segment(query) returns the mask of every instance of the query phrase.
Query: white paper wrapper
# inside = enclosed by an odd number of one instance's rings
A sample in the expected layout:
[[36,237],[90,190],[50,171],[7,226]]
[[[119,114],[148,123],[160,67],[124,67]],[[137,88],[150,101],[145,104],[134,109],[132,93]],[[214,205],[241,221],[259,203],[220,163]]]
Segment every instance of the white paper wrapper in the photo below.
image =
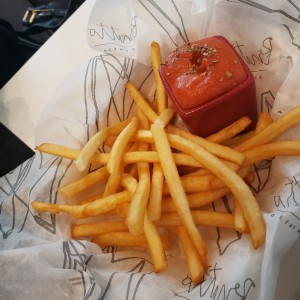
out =
[[[198,285],[192,284],[182,252],[175,242],[168,254],[169,269],[161,274],[153,273],[151,258],[148,252],[134,249],[101,248],[88,241],[71,241],[70,236],[70,225],[74,220],[66,215],[36,214],[30,206],[31,201],[64,202],[57,193],[58,187],[79,177],[73,164],[68,160],[37,153],[34,157],[0,180],[0,268],[1,272],[0,289],[0,299],[176,299],[241,299],[270,300],[275,298],[280,264],[299,239],[300,223],[299,158],[276,158],[256,165],[256,180],[252,187],[263,211],[267,226],[267,237],[264,247],[253,251],[249,236],[218,228],[200,228],[208,247],[209,265],[205,281]],[[269,111],[275,119],[300,103],[300,90],[297,85],[300,74],[300,22],[296,5],[291,2],[273,1],[170,1],[130,1],[112,0],[107,3],[98,0],[91,15],[87,33],[90,46],[100,51],[98,55],[79,67],[58,87],[56,93],[51,96],[41,117],[36,134],[36,145],[46,142],[80,148],[101,127],[125,118],[133,112],[132,101],[123,88],[128,79],[134,82],[148,99],[153,99],[155,90],[150,64],[149,45],[154,39],[160,43],[164,56],[180,44],[213,35],[223,35],[231,42],[248,64],[256,79],[258,106],[261,111]],[[294,284],[285,294],[285,300],[292,300],[300,286],[299,280],[284,278]],[[286,133],[279,139],[300,139],[299,125]],[[231,211],[230,199],[224,199],[217,205],[213,205],[210,209]],[[295,255],[288,259],[299,266],[299,260]]]

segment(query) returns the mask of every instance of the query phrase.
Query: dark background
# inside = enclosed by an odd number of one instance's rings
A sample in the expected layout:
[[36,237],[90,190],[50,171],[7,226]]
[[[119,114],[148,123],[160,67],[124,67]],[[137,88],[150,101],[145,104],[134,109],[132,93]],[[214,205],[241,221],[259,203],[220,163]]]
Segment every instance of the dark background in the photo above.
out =
[[86,0],[56,0],[52,1],[46,0],[0,0],[0,90],[7,82],[38,49],[54,34],[56,29],[46,30],[33,34],[35,35],[25,33],[26,28],[22,23],[23,18],[25,13],[29,7],[34,8],[51,3],[60,3],[72,8],[68,12],[67,18]]

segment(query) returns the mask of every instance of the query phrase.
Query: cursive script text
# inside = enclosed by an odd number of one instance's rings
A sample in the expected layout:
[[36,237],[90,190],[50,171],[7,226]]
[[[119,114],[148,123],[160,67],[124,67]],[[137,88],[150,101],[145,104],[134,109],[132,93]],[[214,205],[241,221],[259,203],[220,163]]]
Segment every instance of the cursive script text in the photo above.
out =
[[89,29],[90,35],[99,37],[102,40],[107,44],[109,43],[112,44],[123,45],[121,46],[127,47],[132,46],[131,43],[132,42],[134,38],[136,38],[138,33],[137,26],[136,16],[131,19],[130,33],[121,33],[119,28],[117,28],[111,25],[106,25],[102,23],[98,24],[97,25],[97,30],[95,29]]
[[237,40],[233,46],[244,60],[245,60],[245,62],[251,65],[259,65],[257,64],[264,65],[269,65],[272,51],[273,49],[272,43],[272,39],[273,38],[269,37],[265,39],[264,39],[262,43],[262,47],[259,49],[257,53],[248,54],[248,56],[245,52],[244,45],[239,43],[238,44]]

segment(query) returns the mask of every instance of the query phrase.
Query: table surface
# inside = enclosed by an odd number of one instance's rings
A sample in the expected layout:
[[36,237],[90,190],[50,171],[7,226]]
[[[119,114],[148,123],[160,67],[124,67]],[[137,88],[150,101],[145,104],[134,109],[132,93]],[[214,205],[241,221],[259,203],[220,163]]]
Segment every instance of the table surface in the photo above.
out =
[[[34,140],[35,129],[38,121],[46,102],[56,89],[61,82],[78,66],[98,53],[88,45],[87,38],[87,25],[89,17],[96,0],[87,0],[82,5],[65,23],[28,61],[0,91],[0,118],[1,122],[30,147],[34,149],[35,145]],[[277,290],[275,300],[283,299],[288,293],[290,283],[299,286],[300,271],[289,259],[283,261],[280,272]],[[300,250],[300,239],[289,252],[295,257]],[[296,294],[294,299],[298,299]]]
[[26,144],[33,149],[35,146],[34,139],[35,129],[40,116],[46,102],[58,86],[68,75],[73,70],[79,65],[97,53],[88,45],[87,38],[87,25],[90,14],[96,0],[86,0],[82,5],[64,24],[24,65],[9,81],[0,91],[0,121]]

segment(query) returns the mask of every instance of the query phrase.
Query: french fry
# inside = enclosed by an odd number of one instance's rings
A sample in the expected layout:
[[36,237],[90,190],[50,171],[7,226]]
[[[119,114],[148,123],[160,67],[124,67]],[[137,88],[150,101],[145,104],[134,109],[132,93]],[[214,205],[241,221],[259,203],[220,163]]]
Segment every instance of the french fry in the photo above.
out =
[[270,114],[266,112],[261,112],[259,115],[257,122],[256,127],[254,132],[257,134],[259,132],[264,129],[273,122],[273,120]]
[[88,203],[77,205],[72,205],[56,204],[41,202],[32,202],[32,206],[36,211],[41,212],[46,212],[44,211],[50,212],[54,214],[59,214],[57,213],[65,212],[77,219],[80,219],[88,217],[96,216],[107,213],[115,208],[118,204],[130,201],[131,195],[129,191],[125,190],[116,194],[105,197]]
[[119,123],[118,123],[110,125],[110,126],[103,128],[93,136],[92,137],[85,145],[81,150],[75,161],[75,163],[79,171],[82,171],[86,169],[91,162],[95,162],[94,154],[95,154],[97,150],[105,141],[109,136],[114,135],[118,135],[130,122],[132,118],[131,117]]
[[127,145],[133,135],[134,135],[138,128],[139,123],[137,118],[135,116],[131,121],[120,134],[114,144],[111,150],[108,162],[107,163],[107,169],[110,174],[115,173],[117,169],[118,170],[121,163],[122,157],[125,151]]
[[184,226],[177,226],[177,233],[187,262],[189,273],[193,283],[199,283],[202,279],[204,276],[205,271],[201,261],[201,259],[193,243]]
[[278,141],[270,143],[263,145],[254,147],[244,152],[245,158],[243,165],[246,166],[253,164],[262,160],[280,156],[299,156],[300,154],[300,141]]
[[[76,160],[80,152],[80,149],[74,149],[54,144],[48,144],[46,143],[36,147],[36,150],[42,152],[53,155],[73,160]],[[159,157],[156,151],[137,151],[124,152],[123,161],[125,165],[139,162],[158,163],[160,162]],[[173,153],[174,158],[176,165],[183,165],[197,167],[201,167],[201,164],[199,162],[189,155],[184,153]],[[107,164],[110,154],[111,153],[97,153],[92,156],[91,161],[92,164]],[[152,134],[150,138],[153,141]]]
[[269,124],[273,122],[273,120],[270,115],[270,114],[265,112],[261,112],[259,115],[256,125],[255,129],[247,132],[246,133],[235,136],[233,138],[226,140],[223,144],[230,147],[235,148],[239,145],[243,143],[251,137],[252,137],[259,132],[269,125]]
[[[148,203],[147,212],[149,220],[152,221],[159,219],[161,215],[161,208],[162,194],[164,179],[163,171],[159,159],[158,162],[154,163],[152,169],[152,176],[150,184],[149,198]],[[152,43],[151,47],[152,53],[152,62],[156,58],[156,62],[153,66],[155,76],[157,84],[157,102],[159,102],[157,106],[157,110],[159,117],[154,121],[164,127],[169,123],[174,114],[175,110],[169,109],[166,108],[167,104],[167,100],[164,89],[162,89],[162,83],[158,71],[158,61],[161,61],[160,50],[156,43]],[[155,144],[151,144],[152,149],[156,150]]]
[[162,240],[156,227],[152,222],[148,220],[147,213],[145,214],[144,223],[144,231],[148,244],[154,266],[154,271],[158,273],[158,272],[162,272],[166,270],[168,268],[168,264],[165,253]]
[[151,44],[151,56],[152,66],[156,84],[157,106],[158,114],[160,115],[167,107],[168,103],[168,99],[166,91],[162,82],[158,71],[160,66],[162,62],[162,59],[160,50],[160,46],[157,42],[153,41]]
[[130,122],[119,135],[116,140],[111,150],[108,161],[106,165],[107,169],[110,174],[104,193],[105,196],[111,195],[117,192],[120,186],[122,175],[122,171],[124,167],[122,160],[125,150],[131,138],[134,134],[138,128],[139,122],[137,117],[133,117]]
[[150,184],[150,188],[148,204],[148,217],[150,221],[158,220],[160,218],[161,214],[162,204],[161,205],[163,193],[164,175],[160,164],[156,162],[153,166],[152,175],[152,179]]
[[252,122],[250,118],[245,116],[239,119],[232,124],[209,136],[205,139],[207,140],[214,143],[222,143],[234,137],[244,131]]
[[109,174],[105,166],[86,175],[71,183],[64,186],[58,188],[58,192],[63,195],[69,197],[70,197],[74,196],[90,187],[95,184],[101,182],[99,181],[106,180],[109,176]]
[[[230,229],[235,229],[234,224],[234,220],[233,215],[228,213],[218,212],[206,210],[191,210],[191,214],[194,222],[198,225],[227,228]],[[163,213],[161,219],[154,222],[157,226],[165,227],[183,225],[183,223],[179,216],[177,212],[171,213]]]
[[155,121],[154,123],[157,124],[161,125],[162,127],[166,127],[169,123],[173,117],[175,113],[175,109],[173,108],[167,108],[161,113]]
[[[160,162],[159,157],[156,151],[142,151],[138,150],[140,151],[132,151],[124,153],[123,160],[123,161],[125,165],[142,162],[151,163],[158,163]],[[189,155],[185,153],[173,153],[174,160],[177,166],[178,165],[182,165],[196,167],[202,167],[202,166],[199,162]],[[109,157],[109,153],[100,153],[95,155],[94,154],[92,161],[96,163],[107,164]],[[233,163],[227,161],[226,164],[230,164],[235,167],[234,168],[238,169],[239,166]]]
[[154,123],[157,118],[158,118],[158,114],[154,111],[147,101],[142,95],[132,82],[127,82],[126,87],[126,88],[129,92],[135,102],[136,106],[142,111],[151,123]]
[[[139,181],[137,187],[136,192],[132,195],[132,200],[129,207],[128,214],[126,219],[126,223],[129,229],[129,232],[136,235],[142,234],[144,231],[144,221],[148,200],[149,196],[150,184],[150,176],[149,163],[139,162],[137,165],[137,169]],[[144,128],[148,128],[148,121],[143,112],[138,108],[137,111],[140,121],[140,127]],[[138,145],[138,149],[143,151],[148,149],[149,145],[146,143],[141,143],[141,141]]]
[[82,172],[83,171],[88,167],[91,161],[93,156],[101,145],[104,142],[108,135],[108,130],[107,128],[103,128],[103,129],[96,133],[85,145],[80,152],[75,161],[78,171]]
[[106,233],[118,231],[128,231],[127,227],[124,223],[124,221],[109,221],[103,222],[105,221],[101,222],[93,223],[80,224],[76,224],[72,225],[71,232],[71,237],[75,239],[83,237],[87,237],[99,235]]
[[248,186],[239,175],[224,164],[215,156],[203,148],[198,146],[196,143],[185,139],[179,136],[173,136],[173,147],[183,152],[189,153],[196,159],[197,159],[210,170],[214,174],[222,180],[227,187],[231,190],[233,194],[238,200],[241,206],[248,224],[253,246],[255,249],[262,245],[265,241],[266,229],[265,223],[261,212],[257,202],[250,189]]
[[285,114],[271,123],[265,128],[252,137],[236,147],[235,149],[241,152],[243,152],[257,146],[268,143],[286,131],[300,122],[300,106],[297,106],[289,111]]
[[121,185],[128,190],[131,194],[132,196],[135,192],[137,187],[137,181],[135,177],[134,177],[130,174],[123,174],[121,180]]
[[235,163],[241,165],[243,162],[244,158],[243,154],[228,147],[207,141],[206,139],[200,137],[187,132],[173,125],[169,125],[168,128],[168,132],[172,134],[167,135],[170,143],[172,147],[173,146],[172,137],[173,136],[177,135],[193,142],[202,147],[213,154],[219,157]]
[[122,164],[121,162],[118,169],[113,169],[112,171],[109,175],[105,188],[104,193],[103,195],[106,196],[112,195],[116,193],[120,189],[121,185],[122,178],[122,174],[124,170],[123,162]]
[[147,177],[143,177],[138,183],[137,188],[132,198],[128,213],[126,220],[126,224],[129,228],[129,232],[135,235],[139,235],[143,233],[144,231],[144,216],[146,211],[149,194],[150,182]]
[[103,192],[101,193],[97,193],[91,196],[82,198],[81,199],[77,199],[75,202],[77,205],[77,203],[80,204],[84,204],[92,202],[98,199],[103,198]]
[[40,152],[49,154],[73,160],[75,160],[78,156],[80,152],[80,150],[78,149],[74,149],[56,144],[44,143],[34,148]]
[[[147,248],[148,250],[148,243],[146,238],[144,234],[142,235],[134,235],[128,232],[109,232],[111,233],[107,233],[99,235],[94,237],[91,241],[99,245],[100,246],[111,246],[130,247],[134,247]],[[170,248],[171,243],[170,239],[166,236],[162,236],[161,238],[162,240],[163,246],[166,250]]]
[[[242,164],[244,159],[244,155],[242,153],[235,151],[232,152],[232,149],[228,147],[221,145],[208,142],[207,142],[203,139],[199,137],[193,136],[198,140],[197,144],[217,156],[224,159],[240,165]],[[134,141],[153,143],[153,137],[151,131],[147,130],[138,130],[136,134],[133,138]],[[177,136],[180,131],[180,136],[186,138],[185,134],[183,133],[184,131],[178,128],[179,130],[175,133],[167,133],[168,139],[171,147],[173,147],[173,141],[172,136]],[[171,130],[172,132],[173,130],[173,125]],[[191,139],[194,141],[194,138]],[[170,128],[169,125],[168,128]],[[189,132],[188,135],[190,135]]]
[[234,209],[233,214],[234,226],[236,230],[242,233],[249,232],[249,230],[248,225],[241,207],[240,203],[234,197]]
[[168,184],[172,198],[174,202],[176,209],[181,219],[183,224],[186,228],[201,258],[203,265],[207,267],[207,258],[206,247],[204,242],[194,222],[189,208],[187,199],[186,194],[184,190],[173,158],[171,149],[168,140],[167,135],[163,128],[157,124],[153,124],[151,127],[151,131],[154,139],[155,145],[161,161],[161,165],[164,173],[165,178]]
[[[207,191],[204,191],[187,194],[187,198],[190,209],[193,209],[202,207],[211,203],[219,199],[229,193],[231,193],[229,189],[225,187],[226,188],[215,189]],[[166,198],[163,198],[162,203],[161,210],[163,213],[174,212],[176,211],[173,201],[170,197]]]
[[[182,174],[182,176],[195,176],[208,175],[212,173],[207,169],[204,167],[198,162],[200,167],[195,169],[196,163],[194,166],[190,164],[183,164],[186,166],[194,167],[194,170],[190,170],[192,171],[185,173],[187,174]],[[242,167],[232,162],[221,159],[220,159],[223,163],[233,170],[236,171],[240,170],[241,168]],[[178,166],[184,163],[184,161],[183,160],[176,163]],[[175,157],[174,158],[175,160]]]
[[[198,175],[187,175],[180,177],[181,181],[181,182],[186,193],[194,193],[206,191],[210,191],[216,189],[224,188],[226,185],[224,181],[210,170],[211,172],[210,174],[202,175],[196,176]],[[238,175],[241,179],[243,178],[247,175],[249,171],[249,167],[247,166],[242,168],[238,171]],[[165,183],[163,187],[163,195],[169,195],[170,191],[168,185]],[[221,161],[218,162],[222,163]],[[225,164],[224,165],[228,168]]]
[[240,134],[230,139],[223,142],[222,144],[226,146],[230,147],[234,149],[239,145],[246,141],[247,140],[255,135],[255,130],[252,130],[245,133]]

